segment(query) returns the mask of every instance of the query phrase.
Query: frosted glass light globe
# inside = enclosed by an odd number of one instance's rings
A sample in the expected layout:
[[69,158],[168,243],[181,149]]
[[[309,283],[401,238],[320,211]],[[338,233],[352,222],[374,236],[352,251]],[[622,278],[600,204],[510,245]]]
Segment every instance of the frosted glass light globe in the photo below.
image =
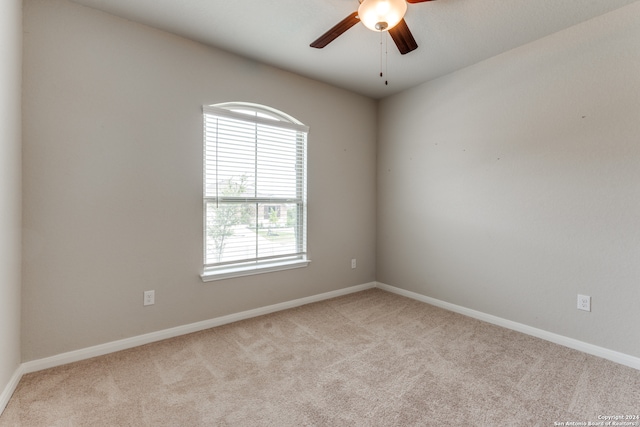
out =
[[359,18],[366,27],[374,31],[386,31],[392,28],[402,20],[407,10],[407,5],[405,0],[364,0],[360,5],[358,9]]

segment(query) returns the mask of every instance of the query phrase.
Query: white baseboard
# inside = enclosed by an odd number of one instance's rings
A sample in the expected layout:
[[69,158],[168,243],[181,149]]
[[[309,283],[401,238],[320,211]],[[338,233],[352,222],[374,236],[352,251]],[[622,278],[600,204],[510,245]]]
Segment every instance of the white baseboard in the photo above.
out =
[[11,397],[15,391],[19,382],[22,377],[24,373],[23,367],[21,364],[16,370],[10,379],[8,383],[0,395],[0,416],[8,404]]
[[491,315],[443,301],[410,291],[385,284],[377,282],[376,287],[380,289],[430,304],[454,312],[529,335],[589,354],[599,357],[633,368],[640,370],[640,358],[636,357],[587,343],[571,338]]
[[267,306],[242,312],[159,331],[98,345],[45,358],[26,362],[21,365],[22,373],[29,373],[99,356],[135,347],[146,344],[191,333],[259,316],[300,306],[373,288],[377,285],[374,281],[364,284],[350,287],[312,296]]

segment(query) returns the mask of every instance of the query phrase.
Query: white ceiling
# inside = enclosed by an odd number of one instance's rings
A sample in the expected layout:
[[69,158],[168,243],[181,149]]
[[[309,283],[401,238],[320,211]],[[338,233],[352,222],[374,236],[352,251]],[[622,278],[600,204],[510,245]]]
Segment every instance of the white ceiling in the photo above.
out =
[[409,5],[405,19],[420,48],[403,56],[399,54],[392,40],[384,33],[388,41],[387,70],[388,87],[379,76],[381,68],[381,37],[359,23],[323,49],[310,48],[309,44],[338,22],[357,9],[358,0],[72,0],[77,3],[161,29],[271,65],[360,93],[373,98],[381,98],[478,62],[639,0],[443,0]]

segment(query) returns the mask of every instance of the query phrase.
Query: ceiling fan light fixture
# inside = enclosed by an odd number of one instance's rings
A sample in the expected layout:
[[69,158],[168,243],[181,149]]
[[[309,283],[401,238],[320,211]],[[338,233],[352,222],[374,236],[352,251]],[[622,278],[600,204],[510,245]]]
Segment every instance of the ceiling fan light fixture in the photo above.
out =
[[358,15],[361,22],[368,28],[373,31],[386,31],[392,28],[402,20],[407,10],[407,5],[405,0],[363,0],[358,9]]

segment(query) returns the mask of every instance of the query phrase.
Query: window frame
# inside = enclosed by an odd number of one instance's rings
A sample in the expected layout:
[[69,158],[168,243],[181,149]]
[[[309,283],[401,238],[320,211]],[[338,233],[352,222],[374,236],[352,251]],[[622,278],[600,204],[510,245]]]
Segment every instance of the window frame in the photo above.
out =
[[[203,248],[203,266],[201,278],[204,282],[305,267],[310,263],[307,252],[307,137],[309,128],[291,116],[271,107],[250,103],[233,102],[203,106]],[[296,131],[296,158],[301,157],[301,173],[296,172],[296,186],[297,192],[295,198],[269,197],[248,197],[244,195],[240,197],[226,196],[217,191],[214,197],[207,194],[207,149],[208,143],[207,114],[217,117],[243,121],[258,126],[262,125]],[[296,237],[296,253],[269,257],[256,257],[250,260],[207,263],[207,204],[212,203],[222,203],[255,204],[257,209],[259,205],[268,206],[283,204],[293,204],[297,206],[296,227],[302,234]],[[259,230],[256,222],[256,235]],[[256,254],[259,246],[256,242]]]

